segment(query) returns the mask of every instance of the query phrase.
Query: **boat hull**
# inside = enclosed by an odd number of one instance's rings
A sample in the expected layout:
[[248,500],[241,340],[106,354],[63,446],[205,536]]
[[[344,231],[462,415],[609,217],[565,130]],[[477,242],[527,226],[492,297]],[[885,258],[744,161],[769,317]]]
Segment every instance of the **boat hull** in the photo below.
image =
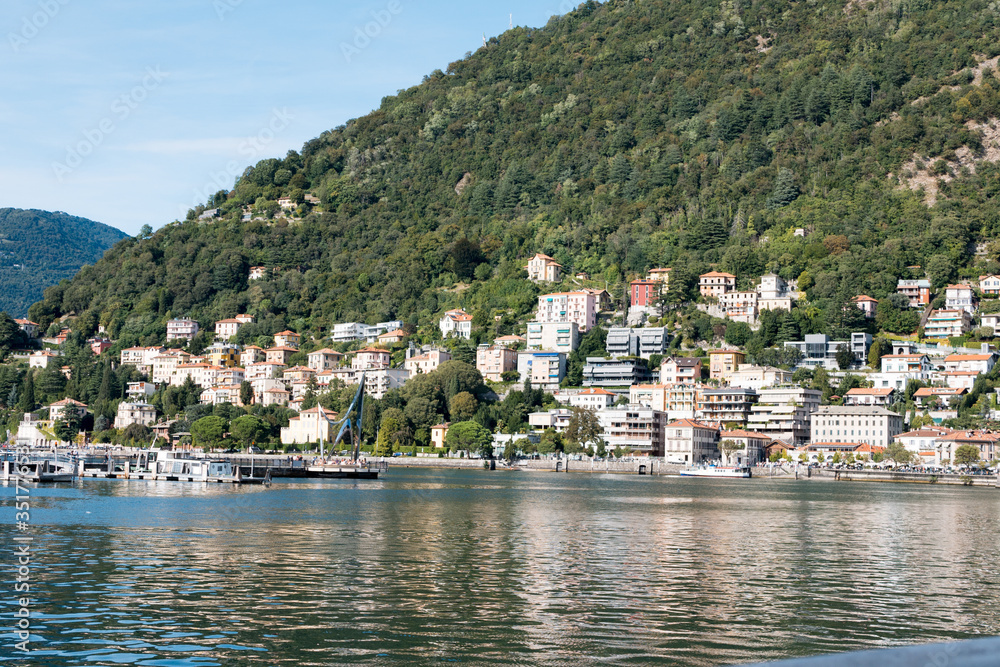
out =
[[716,468],[708,467],[702,468],[686,469],[679,472],[680,476],[691,477],[726,478],[752,478],[752,471],[748,469],[732,468]]

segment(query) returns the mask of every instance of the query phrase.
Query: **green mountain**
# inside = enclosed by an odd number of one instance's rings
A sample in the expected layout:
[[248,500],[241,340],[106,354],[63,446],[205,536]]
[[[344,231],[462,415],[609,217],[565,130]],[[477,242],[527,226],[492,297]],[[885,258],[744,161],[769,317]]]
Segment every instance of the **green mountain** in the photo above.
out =
[[30,305],[41,299],[44,289],[76,274],[82,265],[95,263],[113,245],[128,236],[119,230],[100,223],[62,213],[6,208],[0,210],[0,311],[5,311],[14,317],[24,317]]
[[[514,330],[533,309],[539,289],[524,279],[523,262],[539,251],[553,256],[568,269],[564,290],[578,271],[619,298],[629,279],[655,266],[674,267],[670,298],[678,304],[697,297],[696,276],[712,267],[736,273],[742,286],[768,270],[798,281],[809,297],[784,322],[768,324],[762,346],[802,332],[840,332],[859,325],[849,299],[863,292],[886,302],[879,326],[911,330],[916,326],[887,299],[900,277],[930,277],[935,286],[1000,270],[998,194],[1000,10],[991,0],[754,0],[614,0],[601,4],[591,1],[540,29],[515,28],[411,88],[385,98],[378,110],[325,133],[283,159],[267,159],[247,169],[235,187],[150,236],[118,243],[97,263],[47,291],[30,316],[43,325],[67,313],[79,316],[74,328],[86,334],[102,324],[125,345],[160,342],[168,316],[188,313],[204,325],[245,311],[258,316],[260,334],[286,326],[323,336],[336,321],[402,319],[433,335],[435,321],[449,308],[463,307],[473,314],[477,339]],[[713,336],[707,318],[692,314],[672,319],[693,342]],[[248,281],[251,265],[279,269],[264,280]],[[298,208],[284,216],[277,200],[286,197]],[[217,217],[200,218],[205,209],[218,209]]]

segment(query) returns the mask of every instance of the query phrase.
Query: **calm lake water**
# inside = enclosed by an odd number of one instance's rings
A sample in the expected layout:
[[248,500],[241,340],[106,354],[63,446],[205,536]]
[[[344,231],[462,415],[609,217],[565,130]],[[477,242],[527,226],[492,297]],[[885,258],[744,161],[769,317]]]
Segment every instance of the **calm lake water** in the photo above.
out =
[[[32,650],[29,660],[13,650],[9,629],[0,648],[0,664],[61,665],[400,665],[444,663],[534,665],[610,664],[719,665],[1000,633],[1000,490],[808,481],[722,480],[516,472],[410,470],[395,468],[377,482],[326,481],[276,483],[271,489],[88,480],[58,487],[33,488],[30,535],[35,538]],[[3,491],[3,610],[7,629],[15,609],[12,486]]]

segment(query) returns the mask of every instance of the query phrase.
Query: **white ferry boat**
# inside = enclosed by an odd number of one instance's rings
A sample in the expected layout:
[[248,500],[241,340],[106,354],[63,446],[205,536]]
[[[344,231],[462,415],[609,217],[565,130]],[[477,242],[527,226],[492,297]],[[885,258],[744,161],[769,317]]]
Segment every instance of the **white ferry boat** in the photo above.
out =
[[730,467],[711,465],[700,465],[698,466],[691,466],[680,471],[680,476],[699,477],[738,478],[748,478],[752,477],[752,472],[749,466],[734,466]]
[[73,482],[76,476],[71,465],[65,462],[46,460],[36,460],[25,463],[19,463],[14,460],[5,460],[0,473],[0,481],[13,481],[17,480],[29,482],[42,483]]

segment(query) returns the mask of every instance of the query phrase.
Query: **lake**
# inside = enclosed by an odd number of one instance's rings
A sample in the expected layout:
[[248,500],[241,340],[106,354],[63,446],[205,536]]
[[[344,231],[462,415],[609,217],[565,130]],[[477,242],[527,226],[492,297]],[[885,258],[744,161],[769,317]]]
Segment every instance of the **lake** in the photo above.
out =
[[[5,638],[0,664],[63,665],[399,665],[447,663],[525,665],[719,665],[1000,634],[1000,489],[786,480],[725,480],[497,471],[392,468],[380,481],[279,481],[270,488],[88,480],[55,487],[32,488],[29,531],[16,531],[11,485],[3,488]],[[15,536],[32,536],[32,653],[28,658],[14,649],[10,623],[17,609]]]

